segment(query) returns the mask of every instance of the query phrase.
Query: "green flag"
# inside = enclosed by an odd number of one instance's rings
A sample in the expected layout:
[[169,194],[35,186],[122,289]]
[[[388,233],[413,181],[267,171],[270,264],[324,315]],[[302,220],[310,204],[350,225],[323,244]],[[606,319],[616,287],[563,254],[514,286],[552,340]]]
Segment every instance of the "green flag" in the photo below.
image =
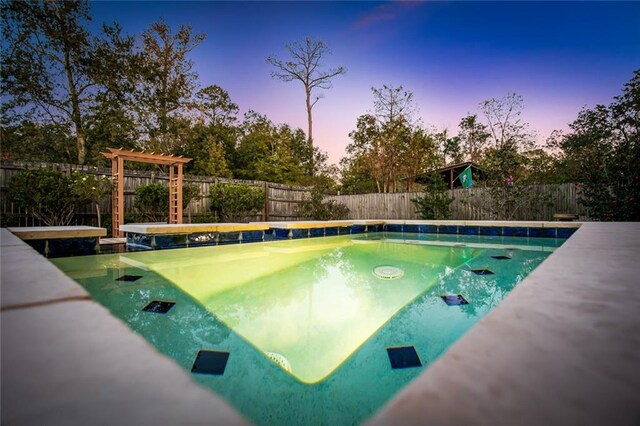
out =
[[461,183],[464,188],[468,188],[472,187],[473,184],[472,179],[472,174],[470,166],[468,166],[458,177]]

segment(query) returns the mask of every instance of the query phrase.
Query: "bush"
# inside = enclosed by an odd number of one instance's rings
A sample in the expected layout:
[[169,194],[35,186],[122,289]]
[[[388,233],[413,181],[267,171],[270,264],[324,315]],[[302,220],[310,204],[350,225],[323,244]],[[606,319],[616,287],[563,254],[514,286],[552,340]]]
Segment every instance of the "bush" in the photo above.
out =
[[27,211],[45,224],[51,226],[65,226],[70,224],[78,207],[86,204],[89,200],[74,193],[72,189],[73,182],[70,177],[55,169],[34,169],[30,170],[22,170],[11,178],[8,184],[8,199]]
[[266,197],[263,187],[255,187],[244,184],[233,184],[215,183],[210,186],[211,204],[211,210],[221,222],[237,222],[244,221],[254,215],[263,210]]
[[420,215],[421,219],[429,220],[436,219],[447,219],[450,214],[450,205],[453,200],[448,194],[448,189],[446,184],[439,174],[431,174],[428,185],[424,194],[421,198],[411,199],[412,203],[416,206],[416,212]]
[[153,183],[148,185],[144,185],[136,188],[135,193],[134,207],[144,219],[153,222],[166,222],[168,218],[169,202],[169,188],[160,183]]
[[101,219],[100,203],[106,196],[110,195],[113,189],[113,184],[111,179],[105,175],[99,176],[75,171],[71,177],[71,190],[79,199],[86,200],[95,205],[97,217],[97,226],[102,227]]
[[324,193],[321,188],[316,187],[312,190],[310,199],[303,201],[298,207],[297,212],[302,218],[312,220],[334,220],[347,219],[349,214],[349,210],[347,206],[334,200],[324,200]]

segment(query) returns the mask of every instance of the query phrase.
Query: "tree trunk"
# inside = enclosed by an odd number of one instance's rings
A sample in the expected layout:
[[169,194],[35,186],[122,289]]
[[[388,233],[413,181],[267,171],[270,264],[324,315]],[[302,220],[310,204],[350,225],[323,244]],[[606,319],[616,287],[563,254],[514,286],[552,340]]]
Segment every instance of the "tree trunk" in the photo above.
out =
[[96,203],[97,221],[98,227],[101,227],[101,219],[100,208],[99,203]]
[[312,122],[312,109],[313,105],[311,103],[311,93],[310,89],[306,86],[306,102],[308,125],[308,142],[310,153],[309,152],[310,158],[309,158],[311,170],[311,175],[314,176],[315,174],[315,167],[313,153],[313,140],[312,131],[313,127]]
[[80,101],[78,92],[76,89],[70,57],[70,50],[65,44],[64,59],[64,66],[67,79],[67,83],[69,87],[69,92],[71,100],[72,111],[72,122],[75,124],[78,161],[78,165],[84,165],[86,157],[86,143],[80,108]]

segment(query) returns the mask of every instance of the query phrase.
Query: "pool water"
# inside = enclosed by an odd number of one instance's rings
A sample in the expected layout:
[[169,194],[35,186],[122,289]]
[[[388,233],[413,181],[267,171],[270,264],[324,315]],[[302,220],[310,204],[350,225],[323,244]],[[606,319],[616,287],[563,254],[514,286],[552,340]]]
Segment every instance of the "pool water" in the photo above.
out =
[[[356,424],[366,419],[395,393],[422,372],[565,240],[553,239],[386,233],[367,234],[234,245],[53,259],[53,263],[88,290],[93,298],[190,372],[200,349],[230,353],[223,375],[192,374],[194,379],[224,397],[251,421],[260,424]],[[393,370],[387,348],[413,346],[422,366]],[[176,302],[166,314],[143,311],[151,301]],[[461,294],[468,304],[449,307],[441,296]]]

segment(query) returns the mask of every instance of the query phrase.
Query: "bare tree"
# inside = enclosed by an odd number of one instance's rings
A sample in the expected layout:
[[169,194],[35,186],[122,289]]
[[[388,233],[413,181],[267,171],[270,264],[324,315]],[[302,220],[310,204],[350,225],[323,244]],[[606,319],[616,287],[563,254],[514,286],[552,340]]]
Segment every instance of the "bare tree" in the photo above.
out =
[[311,149],[313,147],[312,124],[312,109],[321,97],[317,95],[312,102],[313,89],[330,89],[332,85],[331,79],[336,76],[347,73],[343,66],[322,71],[322,58],[330,53],[330,49],[320,40],[315,40],[307,36],[303,42],[287,43],[285,47],[289,54],[289,58],[284,60],[271,56],[266,58],[267,62],[274,66],[277,70],[271,73],[271,77],[287,82],[297,80],[303,83],[305,89],[308,126],[308,143]]

